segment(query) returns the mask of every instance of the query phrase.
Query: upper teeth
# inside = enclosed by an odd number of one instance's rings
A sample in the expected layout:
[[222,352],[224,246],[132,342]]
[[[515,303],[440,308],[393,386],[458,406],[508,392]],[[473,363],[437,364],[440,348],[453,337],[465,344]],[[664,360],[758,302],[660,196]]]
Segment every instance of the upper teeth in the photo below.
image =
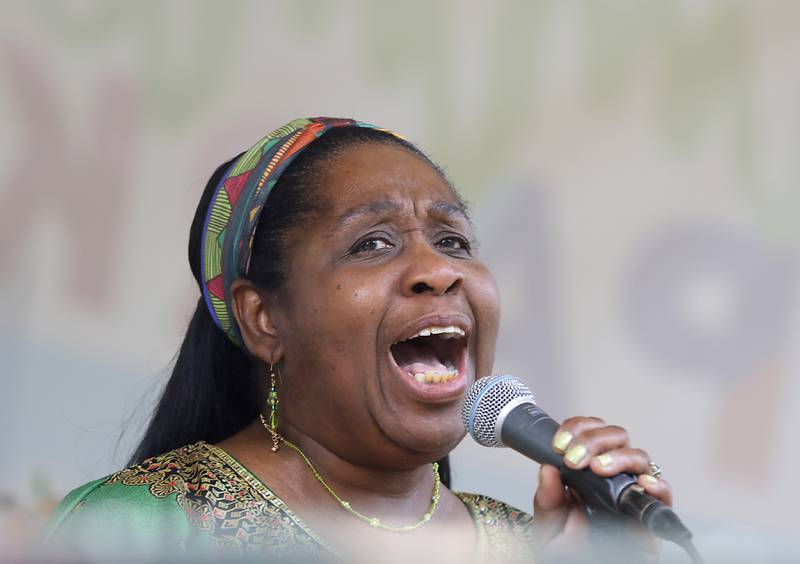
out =
[[431,326],[423,329],[416,334],[408,338],[408,340],[418,337],[425,337],[433,335],[442,335],[448,338],[461,337],[465,336],[465,331],[458,327],[454,326]]

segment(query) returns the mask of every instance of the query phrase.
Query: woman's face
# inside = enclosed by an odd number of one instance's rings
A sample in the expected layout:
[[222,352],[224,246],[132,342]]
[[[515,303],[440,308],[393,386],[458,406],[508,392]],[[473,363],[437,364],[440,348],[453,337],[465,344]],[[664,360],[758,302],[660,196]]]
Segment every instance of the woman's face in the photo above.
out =
[[287,243],[289,271],[286,283],[270,306],[283,350],[281,405],[283,419],[345,459],[362,465],[399,467],[439,458],[451,450],[465,434],[460,420],[460,401],[466,388],[478,377],[491,372],[499,319],[499,295],[489,270],[475,257],[472,228],[445,181],[423,160],[404,149],[392,145],[373,144],[351,147],[325,167],[319,214],[308,225],[293,232]]

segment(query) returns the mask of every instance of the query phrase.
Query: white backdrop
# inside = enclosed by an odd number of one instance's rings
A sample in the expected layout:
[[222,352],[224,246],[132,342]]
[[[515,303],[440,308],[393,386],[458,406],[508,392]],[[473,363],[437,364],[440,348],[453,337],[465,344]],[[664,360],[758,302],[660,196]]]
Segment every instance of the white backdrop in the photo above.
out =
[[[431,152],[473,204],[483,254],[501,285],[504,319],[495,369],[527,379],[543,406],[556,417],[590,413],[630,428],[634,443],[649,450],[676,489],[676,504],[710,555],[725,560],[733,537],[742,562],[795,546],[797,493],[799,380],[798,229],[800,124],[799,5],[791,1],[569,2],[320,2],[294,0],[282,2],[5,2],[2,20],[0,110],[5,126],[0,133],[0,247],[2,394],[0,437],[6,474],[0,484],[0,517],[6,525],[3,543],[17,543],[43,513],[70,488],[123,466],[167,370],[198,295],[185,258],[188,227],[203,184],[216,166],[273,128],[299,115],[351,116],[398,130]],[[530,511],[536,468],[512,453],[492,452],[466,442],[454,454],[456,487],[494,495]]]

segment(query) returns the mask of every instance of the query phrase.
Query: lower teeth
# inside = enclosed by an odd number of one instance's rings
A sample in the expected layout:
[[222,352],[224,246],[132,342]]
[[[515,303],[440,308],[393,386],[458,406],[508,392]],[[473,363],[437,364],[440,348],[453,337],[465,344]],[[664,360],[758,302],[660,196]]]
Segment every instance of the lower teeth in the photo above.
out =
[[455,379],[458,373],[455,369],[447,372],[428,372],[412,374],[409,373],[409,377],[413,378],[420,383],[446,383]]

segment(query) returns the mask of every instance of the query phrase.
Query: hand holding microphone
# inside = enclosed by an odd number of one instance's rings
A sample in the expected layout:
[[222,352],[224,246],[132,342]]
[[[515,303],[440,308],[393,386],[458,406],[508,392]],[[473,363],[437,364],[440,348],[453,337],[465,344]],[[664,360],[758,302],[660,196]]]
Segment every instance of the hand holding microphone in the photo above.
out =
[[[669,507],[671,503],[671,490],[667,483],[648,474],[651,469],[650,457],[643,450],[630,448],[626,431],[620,427],[608,426],[600,419],[583,417],[570,419],[559,425],[535,404],[533,395],[524,383],[511,376],[490,376],[477,380],[465,395],[461,416],[468,431],[476,441],[485,446],[498,447],[507,446],[543,464],[539,490],[534,501],[536,508],[535,523],[554,537],[569,529],[580,528],[583,510],[626,522],[639,522],[656,536],[675,542],[684,547],[696,562],[700,560],[691,543],[691,534]],[[580,504],[573,498],[565,498],[563,483],[579,494]]]

